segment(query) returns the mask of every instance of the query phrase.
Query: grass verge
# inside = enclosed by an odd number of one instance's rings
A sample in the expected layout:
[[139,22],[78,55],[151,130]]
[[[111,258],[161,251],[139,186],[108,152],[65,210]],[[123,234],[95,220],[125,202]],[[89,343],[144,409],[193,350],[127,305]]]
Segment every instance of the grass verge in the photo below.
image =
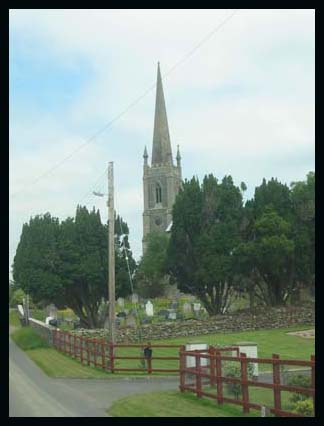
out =
[[16,344],[24,351],[29,350],[33,350],[41,348],[48,348],[48,343],[42,338],[30,327],[23,327],[14,331],[11,335],[11,337]]
[[58,377],[81,378],[109,378],[112,374],[103,370],[85,365],[80,364],[80,362],[65,355],[52,348],[41,348],[36,350],[30,350],[26,351],[27,355],[50,377]]
[[9,313],[9,325],[13,327],[20,327],[21,325],[19,319],[18,313],[17,310],[10,310]]
[[147,394],[139,394],[123,398],[115,402],[107,412],[114,417],[251,417],[259,416],[259,413],[254,410],[247,414],[242,414],[242,408],[233,405],[225,404],[219,407],[215,401],[205,398],[198,399],[195,394],[187,393],[181,393],[178,391],[168,391],[166,392],[155,392]]

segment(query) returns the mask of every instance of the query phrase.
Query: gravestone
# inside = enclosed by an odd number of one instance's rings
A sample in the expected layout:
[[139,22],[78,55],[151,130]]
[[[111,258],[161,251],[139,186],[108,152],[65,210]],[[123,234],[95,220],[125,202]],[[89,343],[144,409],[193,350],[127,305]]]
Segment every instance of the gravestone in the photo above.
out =
[[149,299],[145,306],[146,314],[146,315],[150,317],[154,315],[154,312],[153,305],[150,301]]
[[122,311],[118,313],[117,316],[119,318],[125,318],[126,317],[126,313],[123,311]]
[[57,313],[58,309],[57,308],[54,304],[51,304],[47,306],[45,310],[46,314],[47,317],[51,317],[55,319],[57,319]]
[[169,312],[169,310],[165,309],[161,309],[158,313],[158,315],[164,317],[164,318],[168,318]]
[[136,321],[134,317],[132,316],[128,316],[130,317],[126,317],[126,326],[133,327],[137,326],[136,325]]
[[186,302],[185,304],[184,302],[183,308],[183,312],[184,314],[188,314],[192,312],[191,305],[191,304]]
[[193,305],[193,309],[195,312],[199,312],[201,307],[201,304],[199,303],[194,303]]
[[178,305],[178,302],[174,301],[172,301],[169,306],[170,309],[177,309]]
[[177,316],[176,312],[170,312],[169,315],[169,319],[174,320],[176,320]]
[[135,292],[133,295],[132,293],[131,300],[131,301],[133,304],[137,304],[138,302],[138,296]]
[[119,307],[123,308],[124,306],[124,299],[120,297],[120,298],[117,299],[117,303]]

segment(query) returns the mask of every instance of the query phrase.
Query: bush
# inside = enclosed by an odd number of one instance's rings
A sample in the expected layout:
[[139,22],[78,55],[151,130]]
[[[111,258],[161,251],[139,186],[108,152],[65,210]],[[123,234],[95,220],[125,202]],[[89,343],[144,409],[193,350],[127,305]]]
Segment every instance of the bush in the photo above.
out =
[[[295,374],[288,379],[288,385],[291,386],[295,386],[305,388],[310,388],[311,386],[311,377],[300,374]],[[291,395],[290,400],[292,403],[296,403],[300,401],[304,401],[308,399],[309,397],[310,396],[304,394],[295,392]]]
[[41,337],[37,334],[36,334],[35,330],[30,327],[23,327],[13,332],[11,336],[15,343],[23,350],[28,350],[33,349],[44,348],[49,346],[46,340]]
[[[234,362],[228,362],[224,370],[224,375],[227,377],[237,378],[241,378],[241,371],[240,364],[241,363],[237,362],[232,361]],[[225,386],[228,392],[232,395],[238,400],[242,392],[242,387],[240,383],[226,383]],[[251,379],[253,374],[253,364],[249,363],[248,366],[248,378]]]
[[313,405],[313,401],[310,399],[304,399],[306,400],[301,400],[295,403],[293,410],[295,412],[302,415],[307,417],[312,416],[314,415],[313,410],[314,409]]

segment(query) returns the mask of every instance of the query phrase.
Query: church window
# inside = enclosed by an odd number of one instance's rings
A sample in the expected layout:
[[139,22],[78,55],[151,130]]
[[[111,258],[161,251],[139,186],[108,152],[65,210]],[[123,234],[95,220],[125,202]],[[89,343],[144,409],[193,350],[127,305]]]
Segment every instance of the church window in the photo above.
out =
[[159,183],[156,184],[155,193],[156,199],[156,203],[161,203],[162,201],[162,191],[161,187]]

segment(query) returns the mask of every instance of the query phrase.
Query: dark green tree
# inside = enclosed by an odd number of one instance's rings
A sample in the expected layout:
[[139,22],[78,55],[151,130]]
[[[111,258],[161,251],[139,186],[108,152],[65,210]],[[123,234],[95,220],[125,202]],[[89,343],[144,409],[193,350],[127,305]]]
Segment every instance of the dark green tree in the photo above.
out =
[[228,306],[231,294],[235,285],[235,276],[232,265],[232,255],[233,251],[240,241],[240,230],[243,209],[241,192],[239,187],[234,186],[231,176],[225,176],[220,184],[212,174],[205,177],[201,186],[196,178],[184,182],[183,187],[176,199],[173,209],[173,223],[168,253],[168,270],[172,279],[176,281],[181,291],[189,292],[197,296],[201,301],[210,315],[214,315],[223,312]]
[[293,236],[295,244],[295,269],[296,291],[295,299],[299,300],[299,294],[298,290],[302,287],[314,288],[315,282],[315,172],[309,172],[305,181],[295,182],[291,184],[291,194],[294,216],[292,223],[293,227]]
[[242,243],[236,247],[234,254],[235,264],[241,268],[241,272],[254,281],[266,304],[274,306],[284,304],[291,293],[294,286],[294,243],[291,237],[291,225],[277,214],[271,207],[268,207],[259,219],[256,220],[254,226],[254,238],[248,242]]
[[[31,219],[29,223],[24,225],[21,237],[14,260],[13,269],[13,275],[15,282],[25,291],[31,294],[35,302],[54,303],[59,307],[69,307],[79,316],[82,326],[92,328],[100,326],[105,318],[98,313],[102,298],[107,299],[108,293],[107,285],[108,269],[107,265],[108,257],[108,226],[101,223],[99,211],[93,210],[89,212],[86,207],[77,206],[75,218],[68,218],[60,224],[58,219],[51,217],[49,213]],[[116,297],[131,293],[128,277],[128,270],[125,259],[127,255],[132,275],[135,263],[128,242],[128,225],[119,218],[115,221],[116,237]]]
[[166,261],[167,249],[169,241],[169,236],[165,233],[153,232],[147,235],[147,248],[145,253],[139,263],[136,273],[136,290],[141,297],[150,298],[158,297],[164,295],[165,290],[169,280],[166,271]]

